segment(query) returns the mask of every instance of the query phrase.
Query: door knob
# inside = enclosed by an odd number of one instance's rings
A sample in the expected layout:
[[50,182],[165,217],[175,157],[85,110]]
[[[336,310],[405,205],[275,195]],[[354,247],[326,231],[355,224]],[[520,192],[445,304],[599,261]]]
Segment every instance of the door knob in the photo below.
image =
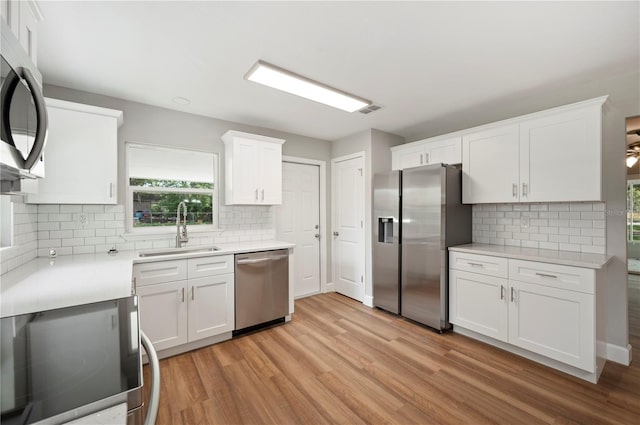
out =
[[320,238],[320,234],[315,234],[314,237],[318,239]]
[[335,237],[339,236],[339,232],[335,231],[333,232],[333,236],[337,236]]

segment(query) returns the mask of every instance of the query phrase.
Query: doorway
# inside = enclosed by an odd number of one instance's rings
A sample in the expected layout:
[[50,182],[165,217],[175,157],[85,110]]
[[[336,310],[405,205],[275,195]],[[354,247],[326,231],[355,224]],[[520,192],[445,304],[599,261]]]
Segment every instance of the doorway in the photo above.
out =
[[364,152],[332,159],[332,179],[333,185],[332,196],[333,218],[333,272],[335,291],[355,299],[361,302],[364,300],[365,286],[364,280],[365,266],[364,229],[365,211]]
[[626,118],[626,158],[627,180],[627,252],[628,284],[627,288],[628,308],[629,343],[633,347],[640,347],[640,160],[640,116]]
[[282,163],[283,187],[282,205],[275,206],[276,226],[276,239],[296,244],[294,251],[295,256],[294,267],[294,298],[301,298],[326,291],[326,227],[326,162],[285,156]]

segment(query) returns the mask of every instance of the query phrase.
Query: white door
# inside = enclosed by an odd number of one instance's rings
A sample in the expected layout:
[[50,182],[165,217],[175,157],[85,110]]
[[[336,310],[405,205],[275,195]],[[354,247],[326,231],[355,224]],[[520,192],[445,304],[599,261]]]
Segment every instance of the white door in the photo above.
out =
[[360,301],[364,300],[364,160],[362,156],[341,160],[340,158],[332,160],[333,202],[333,264],[335,291]]
[[320,275],[320,246],[319,185],[320,167],[316,165],[303,164],[290,162],[283,162],[282,167],[282,204],[276,207],[276,239],[296,244],[295,250],[296,260],[294,264],[294,297],[299,298],[321,292]]
[[186,291],[187,281],[181,281],[142,286],[137,286],[136,293],[139,299],[140,321],[140,326],[158,351],[186,343],[188,342]]

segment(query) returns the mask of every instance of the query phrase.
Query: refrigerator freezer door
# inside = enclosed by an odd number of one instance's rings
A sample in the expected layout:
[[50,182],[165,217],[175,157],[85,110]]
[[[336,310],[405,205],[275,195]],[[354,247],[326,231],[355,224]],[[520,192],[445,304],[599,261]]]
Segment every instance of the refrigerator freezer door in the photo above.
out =
[[410,319],[439,330],[447,327],[446,306],[446,271],[443,267],[446,263],[446,251],[444,245],[443,219],[446,190],[446,168],[439,164],[431,166],[404,170],[403,175],[402,210],[402,229],[401,256],[402,262],[401,291],[402,315]]
[[372,219],[373,269],[373,291],[374,305],[385,310],[395,313],[400,313],[399,282],[400,277],[399,270],[400,250],[399,245],[400,221],[400,189],[401,181],[400,172],[396,171],[388,173],[375,175],[373,185],[373,215]]

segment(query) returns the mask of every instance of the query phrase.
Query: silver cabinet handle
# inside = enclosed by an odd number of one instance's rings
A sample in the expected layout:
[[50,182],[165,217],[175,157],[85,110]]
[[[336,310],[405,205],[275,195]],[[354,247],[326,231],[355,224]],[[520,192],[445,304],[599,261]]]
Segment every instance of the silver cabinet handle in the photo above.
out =
[[535,273],[537,276],[551,278],[555,279],[559,277],[558,276],[549,274],[539,273],[537,272]]
[[529,196],[528,195],[528,184],[526,183],[522,183],[522,195],[525,197]]
[[113,183],[109,183],[109,198],[112,198],[113,196]]
[[194,285],[191,289],[191,299],[192,301],[195,300],[195,287]]
[[423,162],[423,154],[420,154],[420,163],[422,166]]
[[181,302],[185,303],[185,291],[184,286],[181,290]]
[[429,162],[429,153],[426,153],[425,156],[425,164],[428,164]]
[[502,285],[500,285],[500,299],[503,300],[505,296],[505,287]]
[[480,263],[468,262],[468,263],[470,266],[481,267],[482,267],[483,269],[484,265]]
[[512,186],[512,195],[517,198],[518,194],[518,186],[515,182]]
[[338,237],[339,236],[339,232],[335,231],[333,232],[333,236]]
[[320,238],[320,234],[315,234],[314,237],[318,239]]
[[264,193],[265,195],[265,190],[263,189],[262,188],[261,195],[261,199],[263,202],[265,198]]
[[510,289],[510,300],[511,302],[515,302],[515,290],[512,286]]
[[132,280],[131,294],[134,295],[135,295],[136,291],[136,277],[133,277]]
[[255,199],[257,202],[258,198],[258,189],[256,189],[255,192]]

